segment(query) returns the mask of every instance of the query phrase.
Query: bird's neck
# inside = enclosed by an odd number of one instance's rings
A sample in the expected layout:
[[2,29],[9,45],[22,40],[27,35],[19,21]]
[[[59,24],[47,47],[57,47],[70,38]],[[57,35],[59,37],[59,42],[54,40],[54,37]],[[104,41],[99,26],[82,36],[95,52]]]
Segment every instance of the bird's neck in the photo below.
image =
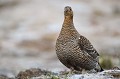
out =
[[[74,26],[73,21],[73,17],[65,17],[62,28],[60,33],[60,37],[61,36],[65,38],[77,37],[76,36],[77,32],[78,33]],[[74,36],[73,37],[73,35],[74,35]]]
[[65,15],[63,24],[64,28],[69,28],[73,27],[73,16],[66,16]]

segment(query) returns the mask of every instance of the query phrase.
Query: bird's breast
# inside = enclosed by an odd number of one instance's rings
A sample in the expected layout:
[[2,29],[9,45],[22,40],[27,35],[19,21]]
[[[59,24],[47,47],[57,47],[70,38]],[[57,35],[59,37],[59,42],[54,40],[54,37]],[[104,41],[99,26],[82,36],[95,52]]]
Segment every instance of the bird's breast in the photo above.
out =
[[58,40],[56,46],[57,44],[56,48],[64,52],[72,52],[78,45],[78,43],[76,39],[72,40],[66,40],[68,41],[64,40]]

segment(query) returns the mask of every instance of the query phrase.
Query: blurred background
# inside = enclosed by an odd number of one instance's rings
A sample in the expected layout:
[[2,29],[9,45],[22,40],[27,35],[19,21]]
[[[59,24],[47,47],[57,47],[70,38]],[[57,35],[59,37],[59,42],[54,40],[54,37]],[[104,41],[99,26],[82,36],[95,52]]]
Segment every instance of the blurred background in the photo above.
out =
[[109,69],[115,66],[120,67],[120,0],[0,0],[0,74],[5,74],[9,76],[11,76],[15,75],[20,71],[31,68],[39,68],[56,72],[66,70],[68,70],[65,66],[60,63],[56,55],[55,50],[55,43],[61,29],[64,17],[63,13],[65,5],[66,6],[71,6],[74,12],[74,24],[79,33],[87,37],[91,42],[100,54],[101,55],[100,60],[100,61],[102,65],[105,69]]

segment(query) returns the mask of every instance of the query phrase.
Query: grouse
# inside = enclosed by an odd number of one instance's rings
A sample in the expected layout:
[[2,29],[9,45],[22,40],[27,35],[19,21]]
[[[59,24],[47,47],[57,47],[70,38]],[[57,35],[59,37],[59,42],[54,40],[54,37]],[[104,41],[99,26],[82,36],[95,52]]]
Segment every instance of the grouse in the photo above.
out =
[[99,55],[95,48],[93,46],[87,38],[78,33],[78,32],[74,26],[73,19],[73,12],[71,7],[70,6],[66,6],[64,9],[64,21],[62,27],[62,28],[56,42],[56,52],[57,56],[61,63],[65,65],[67,67],[73,70],[80,71],[84,70],[83,69],[87,70],[91,70],[93,69],[97,71],[98,72],[103,71],[103,70],[100,65],[99,62]]

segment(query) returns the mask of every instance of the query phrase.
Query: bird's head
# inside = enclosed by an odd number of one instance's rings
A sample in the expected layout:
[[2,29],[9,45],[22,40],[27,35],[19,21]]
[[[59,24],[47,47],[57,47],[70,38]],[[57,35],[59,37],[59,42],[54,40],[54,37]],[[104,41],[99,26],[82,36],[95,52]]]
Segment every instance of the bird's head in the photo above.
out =
[[70,16],[68,17],[73,17],[73,12],[71,7],[70,6],[66,6],[64,9],[64,15],[65,17]]

